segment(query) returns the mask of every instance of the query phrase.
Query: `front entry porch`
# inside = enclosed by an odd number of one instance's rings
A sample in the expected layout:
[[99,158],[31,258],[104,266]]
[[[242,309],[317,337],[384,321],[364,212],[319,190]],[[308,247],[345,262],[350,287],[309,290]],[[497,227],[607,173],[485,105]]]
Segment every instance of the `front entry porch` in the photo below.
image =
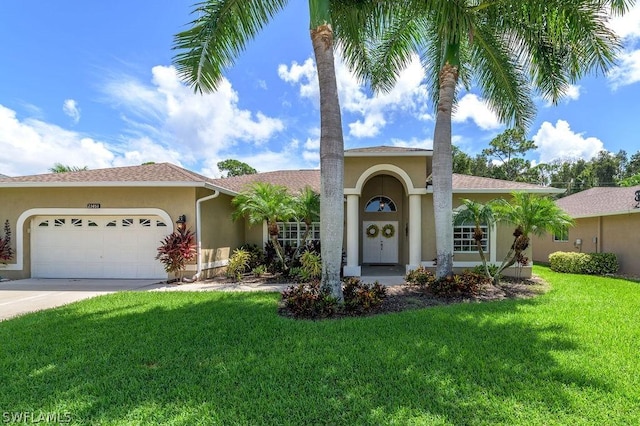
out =
[[[388,277],[389,275],[369,275],[365,265],[394,265],[394,281],[400,284],[406,271],[417,268],[422,263],[422,198],[427,192],[425,187],[415,187],[413,182],[405,170],[393,164],[376,164],[363,171],[353,188],[345,188],[346,204],[346,264],[343,270],[344,276],[369,277]],[[382,270],[374,270],[376,274]]]
[[377,282],[386,286],[399,285],[404,284],[405,266],[396,264],[397,265],[361,265],[361,271],[362,275],[359,277],[362,282],[370,284]]

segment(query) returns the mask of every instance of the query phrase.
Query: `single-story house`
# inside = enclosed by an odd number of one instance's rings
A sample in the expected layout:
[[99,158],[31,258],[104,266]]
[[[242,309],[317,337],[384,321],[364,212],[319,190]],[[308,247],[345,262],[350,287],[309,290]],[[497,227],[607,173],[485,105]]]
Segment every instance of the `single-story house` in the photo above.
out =
[[592,188],[557,200],[556,204],[569,214],[575,221],[575,226],[568,228],[566,232],[534,238],[533,260],[540,262],[548,262],[548,255],[557,251],[569,252],[602,253],[615,253],[618,258],[621,273],[640,276],[640,262],[638,258],[640,251],[640,238],[637,233],[640,228],[640,185],[632,187],[602,187]]
[[[11,263],[0,267],[0,274],[9,278],[44,277],[87,278],[168,278],[155,256],[162,238],[173,231],[175,222],[182,216],[197,235],[198,260],[187,270],[201,278],[211,275],[227,264],[231,251],[246,242],[263,246],[268,239],[266,226],[250,226],[244,221],[232,221],[232,198],[252,182],[259,180],[284,185],[294,192],[308,186],[320,192],[320,170],[286,170],[219,179],[212,179],[168,163],[5,178],[0,179],[0,222],[9,219],[16,253]],[[432,188],[427,179],[431,174],[432,150],[380,146],[345,150],[345,229],[343,246],[346,256],[344,275],[361,276],[361,265],[389,264],[402,265],[408,270],[421,265],[431,267],[436,256]],[[562,192],[550,187],[462,175],[453,175],[453,206],[459,209],[462,198],[471,198],[483,202],[518,191],[544,194]],[[480,264],[471,226],[459,226],[454,231],[454,268],[459,270]],[[511,226],[488,224],[485,243],[488,260],[499,263],[513,242]],[[296,223],[281,223],[282,243],[295,244],[303,233]],[[313,224],[312,238],[319,239],[319,224]],[[529,266],[522,271],[522,275],[531,274]],[[386,233],[372,231],[386,229]]]

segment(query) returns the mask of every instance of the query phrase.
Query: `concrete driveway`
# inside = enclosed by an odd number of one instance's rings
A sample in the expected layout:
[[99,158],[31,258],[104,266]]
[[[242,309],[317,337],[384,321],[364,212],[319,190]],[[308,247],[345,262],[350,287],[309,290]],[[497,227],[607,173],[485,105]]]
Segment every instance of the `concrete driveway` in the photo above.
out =
[[0,321],[22,314],[55,307],[99,295],[128,290],[145,291],[165,286],[165,283],[161,283],[156,279],[139,280],[113,279],[41,279],[31,278],[0,283]]

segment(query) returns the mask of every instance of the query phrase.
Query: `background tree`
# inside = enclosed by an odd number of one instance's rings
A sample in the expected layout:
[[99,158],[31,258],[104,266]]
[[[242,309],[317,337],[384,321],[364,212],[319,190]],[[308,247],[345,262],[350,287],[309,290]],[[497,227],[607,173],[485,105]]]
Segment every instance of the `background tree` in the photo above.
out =
[[50,172],[55,173],[62,173],[71,172],[84,171],[88,170],[88,167],[86,166],[81,167],[77,166],[73,166],[65,165],[61,163],[54,163],[53,167],[49,169]]
[[218,169],[222,172],[227,172],[224,177],[232,177],[244,175],[256,174],[258,171],[246,163],[240,161],[235,159],[227,159],[217,163]]
[[426,76],[430,80],[436,117],[434,132],[433,167],[433,200],[436,236],[437,267],[436,276],[452,275],[453,259],[452,204],[452,176],[451,119],[459,81],[468,86],[472,80],[477,85],[489,107],[503,123],[511,123],[518,128],[525,128],[534,119],[533,88],[545,98],[555,103],[565,94],[570,85],[592,70],[605,72],[611,66],[620,47],[619,40],[606,24],[610,9],[622,14],[633,4],[633,0],[524,0],[516,2],[504,0],[457,1],[409,0],[405,2],[388,2],[396,5],[389,31],[370,46],[377,73],[372,80],[374,88],[389,88],[411,59],[411,53],[418,52],[427,68]]
[[515,181],[526,173],[530,167],[530,162],[522,158],[530,151],[537,148],[533,141],[525,138],[524,130],[520,128],[516,129],[511,128],[506,130],[490,141],[490,148],[483,149],[482,153],[490,159],[494,158],[499,162],[494,167],[494,177],[500,179]]

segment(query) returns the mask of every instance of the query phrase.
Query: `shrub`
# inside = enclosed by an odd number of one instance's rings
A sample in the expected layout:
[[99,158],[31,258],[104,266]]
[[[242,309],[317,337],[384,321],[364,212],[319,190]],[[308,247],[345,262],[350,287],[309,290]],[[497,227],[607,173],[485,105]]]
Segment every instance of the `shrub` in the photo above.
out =
[[566,273],[587,274],[597,275],[612,274],[617,273],[619,266],[617,258],[614,253],[587,253],[565,252],[554,252],[549,255],[550,268],[554,271]]
[[344,283],[343,289],[344,303],[344,308],[346,312],[354,314],[361,314],[369,312],[376,309],[382,305],[386,296],[386,288],[377,282],[370,284],[362,283],[358,278],[349,278]]
[[408,272],[405,276],[405,281],[410,284],[414,285],[423,286],[428,286],[436,280],[435,275],[429,270],[423,266],[419,266],[419,267],[415,269]]
[[11,246],[11,230],[9,220],[6,220],[4,226],[4,237],[0,237],[0,263],[5,263],[13,258],[13,250]]
[[311,319],[316,318],[324,318],[332,316],[337,312],[338,306],[338,300],[328,292],[321,290],[319,281],[317,281],[309,284],[302,284],[287,287],[282,293],[282,299],[284,306],[294,317]]
[[302,276],[306,281],[317,279],[321,277],[322,269],[322,264],[321,260],[320,255],[313,251],[305,251],[300,257]]
[[430,286],[431,291],[436,295],[445,297],[449,297],[459,295],[476,295],[482,286],[489,283],[490,279],[483,274],[478,274],[471,271],[464,271],[463,273],[441,278],[442,279],[435,280]]
[[157,251],[158,252],[156,257],[164,266],[165,271],[169,273],[173,273],[181,271],[185,269],[187,263],[195,258],[196,254],[195,236],[192,230],[180,229],[165,237]]
[[266,265],[262,264],[261,265],[255,266],[252,270],[253,275],[256,277],[260,277],[266,273],[267,271]]
[[249,269],[249,265],[251,254],[246,250],[238,248],[233,253],[229,260],[227,267],[226,273],[227,277],[240,281],[244,272],[245,272]]
[[[498,271],[499,267],[498,265],[492,264],[487,264],[487,267],[492,278],[493,277],[494,277]],[[471,271],[476,274],[483,275],[484,277],[485,273],[485,269],[483,265],[476,265]],[[500,278],[499,276],[498,279]]]
[[249,270],[252,270],[261,265],[265,265],[265,254],[264,250],[255,244],[244,244],[238,248],[249,252],[250,256],[248,267]]

